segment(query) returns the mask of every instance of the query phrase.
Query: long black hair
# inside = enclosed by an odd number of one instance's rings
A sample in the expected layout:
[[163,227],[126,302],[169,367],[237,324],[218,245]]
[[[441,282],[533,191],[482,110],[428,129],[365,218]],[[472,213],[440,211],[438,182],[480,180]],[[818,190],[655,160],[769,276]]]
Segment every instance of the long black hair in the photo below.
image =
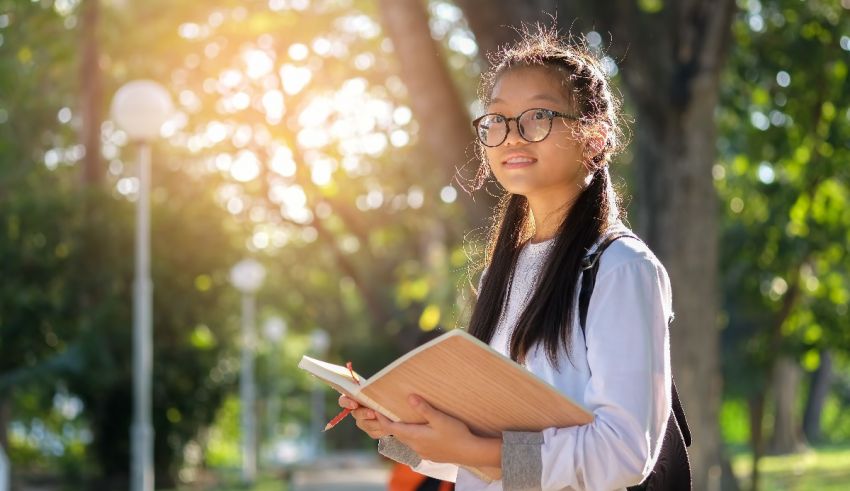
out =
[[[495,84],[501,75],[514,68],[542,67],[561,79],[565,93],[580,116],[576,137],[587,143],[594,136],[604,135],[604,140],[595,145],[586,145],[584,164],[593,174],[589,184],[576,198],[558,229],[535,289],[518,320],[510,341],[510,357],[522,364],[530,350],[539,342],[543,342],[550,362],[558,369],[558,349],[561,344],[568,355],[571,351],[571,327],[576,309],[576,289],[582,259],[605,230],[619,216],[618,197],[610,182],[608,167],[611,158],[622,145],[619,124],[619,99],[612,94],[601,62],[585,43],[562,37],[555,28],[538,27],[535,33],[523,27],[519,41],[491,56],[492,68],[483,76],[479,94],[483,104],[488,105]],[[533,233],[533,222],[527,200],[524,196],[505,192],[497,208],[489,235],[485,261],[486,271],[470,321],[468,332],[487,343],[491,341],[508,299],[514,266],[521,250]],[[474,187],[480,188],[489,174],[489,167],[483,149],[479,147],[478,152],[481,162]]]

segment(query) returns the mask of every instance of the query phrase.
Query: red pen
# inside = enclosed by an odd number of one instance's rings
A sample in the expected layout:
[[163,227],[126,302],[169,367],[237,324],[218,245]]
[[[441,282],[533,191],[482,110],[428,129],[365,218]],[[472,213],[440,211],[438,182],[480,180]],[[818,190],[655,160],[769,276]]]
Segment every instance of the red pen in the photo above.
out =
[[[348,415],[352,410],[351,408],[346,408],[342,411],[329,422],[322,431],[326,431],[334,427]],[[352,367],[352,363],[350,361],[346,363],[346,367],[348,368],[351,373],[352,379],[360,386],[360,382],[354,372]]]

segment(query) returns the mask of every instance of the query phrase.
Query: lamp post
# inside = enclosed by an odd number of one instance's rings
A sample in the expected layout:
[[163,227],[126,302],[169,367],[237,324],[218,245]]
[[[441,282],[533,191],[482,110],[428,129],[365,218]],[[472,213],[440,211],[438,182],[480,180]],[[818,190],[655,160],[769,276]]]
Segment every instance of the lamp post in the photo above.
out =
[[10,473],[9,464],[8,460],[6,456],[2,445],[0,445],[0,491],[8,491],[10,486]]
[[[314,381],[314,388],[312,394],[312,428],[311,435],[313,435],[313,458],[322,456],[324,452],[322,430],[325,423],[325,410],[324,387]],[[316,356],[322,360],[325,356],[330,344],[330,335],[324,330],[318,327],[311,335],[311,347]]]
[[273,347],[270,356],[269,370],[271,375],[271,380],[270,395],[268,407],[268,430],[267,437],[274,439],[277,435],[278,421],[281,403],[279,381],[279,348],[282,340],[286,337],[287,325],[285,321],[278,316],[268,318],[264,325],[263,330],[266,337],[271,343]]
[[251,259],[243,259],[232,268],[230,276],[232,284],[242,293],[242,347],[240,385],[240,417],[242,440],[242,478],[244,482],[249,484],[255,482],[257,470],[255,409],[256,389],[254,377],[255,336],[254,332],[255,314],[255,293],[260,287],[265,277],[265,269],[258,261]]
[[150,142],[157,137],[163,124],[171,115],[173,108],[169,94],[160,84],[149,80],[136,80],[123,85],[113,97],[111,108],[112,118],[119,127],[126,132],[129,139],[139,143],[139,165],[138,169],[139,189],[136,211],[134,299],[133,304],[133,421],[131,429],[131,491],[153,491],[154,478],[153,455],[154,434],[151,419],[152,336],[152,284],[150,272],[150,210],[149,206],[150,184]]

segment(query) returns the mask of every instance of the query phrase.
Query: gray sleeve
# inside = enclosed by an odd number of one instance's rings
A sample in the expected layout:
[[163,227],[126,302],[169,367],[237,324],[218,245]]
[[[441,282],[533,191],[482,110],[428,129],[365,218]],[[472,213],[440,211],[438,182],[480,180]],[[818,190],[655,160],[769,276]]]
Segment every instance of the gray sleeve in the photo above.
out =
[[504,491],[536,491],[541,489],[542,483],[542,446],[544,439],[543,432],[502,431],[502,437],[503,441],[502,446],[501,462],[503,486]]
[[420,456],[407,446],[392,436],[386,436],[378,438],[378,453],[400,463],[408,465],[412,468],[417,466],[422,460]]

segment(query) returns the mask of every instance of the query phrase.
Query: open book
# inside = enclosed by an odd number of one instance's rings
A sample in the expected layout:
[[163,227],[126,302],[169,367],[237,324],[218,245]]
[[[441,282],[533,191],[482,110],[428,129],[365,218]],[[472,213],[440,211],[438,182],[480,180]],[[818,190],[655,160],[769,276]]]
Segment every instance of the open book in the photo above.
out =
[[[356,382],[348,368],[303,356],[298,366],[364,406],[379,412],[391,420],[409,423],[426,423],[408,403],[408,396],[413,393],[421,396],[435,408],[463,421],[477,436],[500,437],[503,430],[526,431],[540,431],[549,427],[566,427],[590,423],[594,417],[590,412],[523,367],[463,330],[454,329],[408,352],[368,379],[364,379],[355,373]],[[490,468],[470,469],[480,477],[490,480],[501,478],[497,470]]]

